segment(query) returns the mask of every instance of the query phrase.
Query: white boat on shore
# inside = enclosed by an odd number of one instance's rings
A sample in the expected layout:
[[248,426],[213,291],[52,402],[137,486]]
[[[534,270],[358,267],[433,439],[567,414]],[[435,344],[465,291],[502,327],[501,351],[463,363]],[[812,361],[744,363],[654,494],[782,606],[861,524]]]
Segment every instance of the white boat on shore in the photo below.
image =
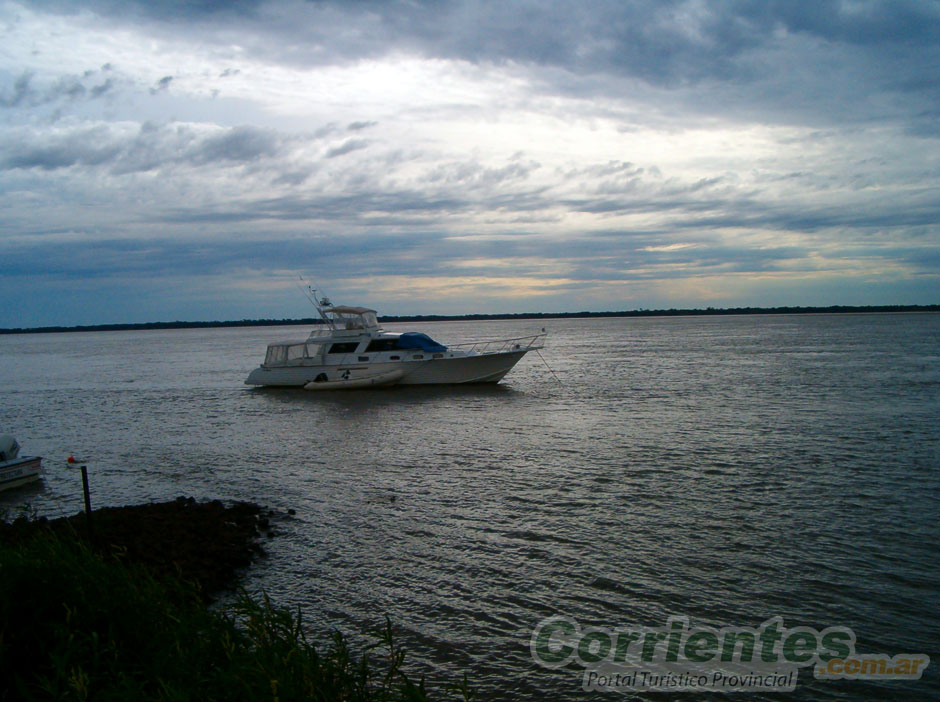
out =
[[37,456],[29,456],[19,457],[20,446],[12,436],[2,435],[0,439],[0,491],[13,488],[39,480],[42,476],[42,458]]
[[301,387],[311,390],[353,389],[394,385],[488,383],[498,383],[527,352],[543,348],[544,333],[524,337],[446,346],[419,332],[387,332],[378,324],[376,311],[365,307],[335,306],[326,298],[318,299],[315,294],[311,297],[324,323],[321,328],[314,329],[306,339],[276,342],[268,345],[264,363],[249,374],[245,384],[261,386]]

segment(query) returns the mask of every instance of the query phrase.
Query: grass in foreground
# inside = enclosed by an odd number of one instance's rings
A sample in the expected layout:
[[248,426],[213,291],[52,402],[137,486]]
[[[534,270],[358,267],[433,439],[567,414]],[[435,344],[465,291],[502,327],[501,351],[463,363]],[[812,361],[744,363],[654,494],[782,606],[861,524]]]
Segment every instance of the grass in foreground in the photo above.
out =
[[[401,669],[403,653],[396,645],[388,622],[371,651],[356,660],[339,634],[321,651],[304,637],[300,616],[274,606],[265,596],[260,602],[243,594],[227,612],[206,609],[195,587],[173,579],[155,579],[146,568],[104,561],[81,544],[44,536],[0,548],[0,700],[222,700],[349,700],[388,701],[428,699],[422,682],[414,684]],[[465,683],[453,691],[467,701],[472,696]]]

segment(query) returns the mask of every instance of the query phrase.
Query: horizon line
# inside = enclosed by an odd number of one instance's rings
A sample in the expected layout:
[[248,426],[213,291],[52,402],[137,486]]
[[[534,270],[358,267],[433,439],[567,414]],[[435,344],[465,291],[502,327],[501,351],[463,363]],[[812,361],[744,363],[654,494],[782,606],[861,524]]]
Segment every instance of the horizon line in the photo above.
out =
[[[499,313],[478,313],[447,315],[381,315],[378,320],[389,323],[412,322],[541,319],[690,316],[729,315],[859,313],[940,312],[940,304],[921,305],[871,305],[857,306],[845,305],[716,308],[675,308],[650,310],[646,309],[614,311],[548,312]],[[13,334],[169,329],[304,325],[323,323],[319,318],[282,319],[261,319],[236,320],[117,323],[66,326],[60,325],[32,327],[0,328],[0,335]]]

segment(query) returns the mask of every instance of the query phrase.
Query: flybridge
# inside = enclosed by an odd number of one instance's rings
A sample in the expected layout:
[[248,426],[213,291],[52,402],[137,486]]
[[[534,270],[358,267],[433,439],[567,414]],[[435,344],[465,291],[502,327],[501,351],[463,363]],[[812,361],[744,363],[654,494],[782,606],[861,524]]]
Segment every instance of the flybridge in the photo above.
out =
[[363,307],[345,306],[333,306],[329,304],[328,298],[324,298],[323,305],[319,309],[322,317],[332,329],[379,329],[376,310]]

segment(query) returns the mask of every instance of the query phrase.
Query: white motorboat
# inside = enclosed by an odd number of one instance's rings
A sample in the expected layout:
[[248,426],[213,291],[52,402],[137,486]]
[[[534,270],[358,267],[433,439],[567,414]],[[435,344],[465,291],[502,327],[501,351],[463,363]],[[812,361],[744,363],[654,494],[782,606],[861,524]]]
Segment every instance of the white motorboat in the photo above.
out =
[[311,390],[353,389],[392,385],[498,383],[527,352],[540,349],[545,333],[524,337],[446,346],[419,332],[388,332],[378,324],[376,310],[362,307],[335,306],[326,298],[319,299],[314,292],[311,298],[324,322],[305,339],[275,342],[268,345],[264,363],[250,373],[245,384],[261,386],[301,387]]
[[20,446],[12,436],[4,435],[0,437],[0,491],[20,486],[38,480],[42,477],[41,457],[31,456],[19,457]]

